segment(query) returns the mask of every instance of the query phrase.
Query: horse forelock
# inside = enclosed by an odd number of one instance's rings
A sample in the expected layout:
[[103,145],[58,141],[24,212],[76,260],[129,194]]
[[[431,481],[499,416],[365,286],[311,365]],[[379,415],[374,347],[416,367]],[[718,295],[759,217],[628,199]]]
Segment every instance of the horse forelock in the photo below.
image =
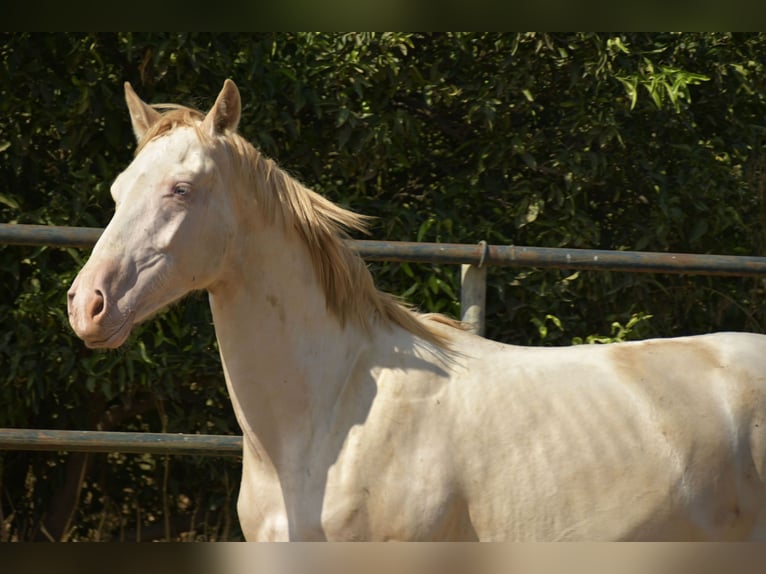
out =
[[199,138],[204,141],[204,136],[199,127],[204,118],[204,114],[197,110],[184,106],[172,104],[157,104],[152,106],[159,111],[163,112],[158,120],[153,124],[149,128],[138,143],[134,153],[137,156],[145,147],[150,142],[166,134],[179,127],[191,127],[195,129]]
[[[237,167],[249,188],[256,194],[256,202],[269,222],[283,225],[295,231],[305,244],[326,299],[328,309],[344,324],[351,322],[370,332],[375,324],[396,325],[431,343],[444,347],[448,345],[447,339],[436,327],[430,316],[424,318],[403,305],[396,297],[378,290],[364,261],[345,242],[349,231],[366,232],[370,217],[352,212],[333,203],[305,186],[260,152],[239,134],[232,132],[221,135],[224,146],[231,156],[231,165]],[[199,129],[205,114],[185,106],[173,105],[154,106],[164,112],[146,132],[137,146],[136,155],[150,142],[180,127],[193,127],[202,143],[213,145],[213,139]],[[439,321],[459,328],[460,323],[444,318]]]

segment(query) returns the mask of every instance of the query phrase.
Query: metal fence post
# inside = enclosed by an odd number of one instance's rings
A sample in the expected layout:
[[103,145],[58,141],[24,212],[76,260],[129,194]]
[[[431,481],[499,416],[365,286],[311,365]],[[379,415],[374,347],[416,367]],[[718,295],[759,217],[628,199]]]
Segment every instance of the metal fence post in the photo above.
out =
[[461,267],[461,321],[471,326],[469,332],[483,336],[485,332],[485,318],[486,314],[485,310],[486,294],[486,267],[479,267],[472,265],[463,264]]
[[461,320],[470,326],[470,332],[481,336],[485,335],[486,313],[486,283],[487,269],[485,262],[488,251],[488,245],[484,240],[479,243],[483,248],[481,258],[478,265],[466,264],[461,264]]

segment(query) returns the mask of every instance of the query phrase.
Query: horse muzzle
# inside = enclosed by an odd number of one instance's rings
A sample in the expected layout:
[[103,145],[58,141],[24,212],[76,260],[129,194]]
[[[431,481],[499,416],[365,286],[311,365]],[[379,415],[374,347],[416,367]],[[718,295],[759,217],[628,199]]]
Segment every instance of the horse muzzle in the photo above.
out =
[[89,285],[78,276],[73,283],[67,294],[68,314],[70,324],[75,332],[89,348],[116,348],[123,344],[128,337],[133,325],[130,314],[122,313],[108,295],[108,291],[98,282],[93,282]]

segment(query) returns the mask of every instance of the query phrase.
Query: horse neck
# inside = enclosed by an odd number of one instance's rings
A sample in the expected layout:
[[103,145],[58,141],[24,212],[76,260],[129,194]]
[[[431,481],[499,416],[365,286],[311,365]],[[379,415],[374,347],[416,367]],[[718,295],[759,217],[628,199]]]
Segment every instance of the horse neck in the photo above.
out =
[[307,248],[299,238],[276,225],[250,221],[248,238],[228,255],[225,277],[210,289],[210,302],[227,383],[237,417],[244,433],[264,449],[275,464],[290,464],[290,459],[300,459],[306,440],[326,425],[336,399],[348,379],[355,363],[367,344],[365,335],[352,326],[343,327],[328,311],[324,294],[318,283]]

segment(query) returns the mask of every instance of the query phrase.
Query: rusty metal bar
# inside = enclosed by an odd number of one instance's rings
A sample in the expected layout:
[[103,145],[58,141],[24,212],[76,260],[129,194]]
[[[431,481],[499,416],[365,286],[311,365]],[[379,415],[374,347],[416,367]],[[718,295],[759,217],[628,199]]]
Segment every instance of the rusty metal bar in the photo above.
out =
[[215,456],[241,456],[243,444],[242,436],[188,434],[176,434],[133,432],[76,431],[15,429],[0,429],[0,450],[85,452],[106,453],[112,452]]
[[[667,273],[717,275],[766,276],[766,257],[624,251],[513,246],[490,246],[438,243],[395,242],[363,240],[349,240],[351,246],[364,258],[371,261],[402,261],[432,263],[477,265],[483,260],[485,265],[501,266]],[[89,247],[93,245],[103,230],[96,228],[64,227],[11,224],[0,224],[0,244],[23,245],[50,245],[58,247]]]

